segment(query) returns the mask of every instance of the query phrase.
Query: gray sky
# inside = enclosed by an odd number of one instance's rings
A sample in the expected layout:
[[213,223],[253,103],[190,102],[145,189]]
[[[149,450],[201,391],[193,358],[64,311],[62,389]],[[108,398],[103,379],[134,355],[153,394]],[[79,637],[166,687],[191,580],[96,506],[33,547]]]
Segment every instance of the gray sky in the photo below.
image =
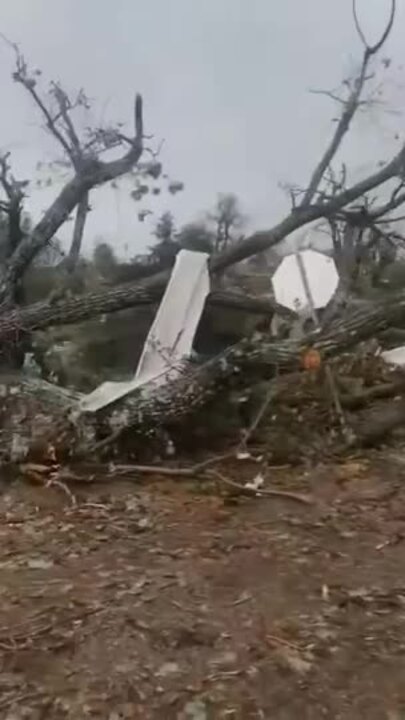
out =
[[[42,69],[46,78],[60,80],[68,90],[83,86],[95,102],[95,118],[131,120],[134,91],[143,92],[146,130],[166,142],[161,157],[170,176],[185,182],[185,191],[174,198],[166,193],[152,203],[134,204],[123,187],[120,191],[97,191],[93,198],[93,209],[86,231],[86,247],[91,250],[95,235],[102,234],[131,256],[145,248],[154,220],[139,224],[136,210],[148,206],[157,214],[170,208],[179,223],[194,219],[213,206],[217,192],[235,192],[240,198],[251,229],[271,227],[288,209],[288,198],[277,185],[283,181],[304,185],[331,131],[335,109],[330,99],[309,93],[309,88],[334,88],[356,68],[362,51],[351,19],[351,0],[147,0],[2,0],[0,7],[0,31],[19,44],[30,63]],[[405,80],[405,0],[399,0],[396,24],[384,55],[393,58],[390,70],[384,71],[386,110],[376,109],[360,117],[342,155],[349,162],[355,180],[397,149],[396,130],[402,131],[403,117],[385,110],[402,111]],[[0,123],[0,148],[11,150],[15,171],[29,177],[37,161],[52,157],[54,146],[39,126],[39,119],[22,89],[10,80],[14,56],[4,43],[0,47],[0,80],[2,89]],[[359,7],[369,37],[376,37],[389,11],[389,0],[359,0]],[[56,184],[51,191],[34,192],[29,206],[36,219],[60,186]],[[60,235],[68,239],[72,227],[67,226]]]

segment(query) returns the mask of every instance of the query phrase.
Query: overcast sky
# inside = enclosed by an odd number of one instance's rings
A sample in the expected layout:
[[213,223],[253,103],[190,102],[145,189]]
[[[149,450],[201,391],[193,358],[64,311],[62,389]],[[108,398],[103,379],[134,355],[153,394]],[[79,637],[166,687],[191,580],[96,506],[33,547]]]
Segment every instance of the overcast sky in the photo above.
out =
[[[251,228],[265,229],[281,219],[288,210],[288,199],[278,184],[288,182],[304,185],[331,131],[336,109],[328,98],[310,93],[311,88],[333,89],[358,66],[362,50],[353,26],[350,0],[143,0],[0,0],[0,31],[20,46],[32,66],[41,68],[45,78],[60,80],[69,91],[83,86],[95,102],[94,119],[131,120],[134,91],[143,92],[146,130],[165,142],[161,156],[169,176],[185,182],[185,191],[174,198],[168,194],[140,205],[127,199],[128,191],[97,191],[93,198],[93,209],[86,230],[86,247],[90,251],[96,235],[103,235],[131,257],[146,247],[154,219],[141,224],[136,218],[139,207],[151,208],[156,215],[170,208],[179,224],[196,218],[213,205],[218,192],[235,192],[240,198]],[[362,114],[345,146],[344,156],[355,180],[398,148],[397,130],[402,131],[405,81],[405,0],[398,0],[397,22],[383,55],[392,58],[392,65],[385,73],[385,107]],[[13,54],[4,42],[0,46],[0,148],[11,150],[15,173],[31,178],[36,162],[54,157],[54,147],[40,127],[40,120],[22,89],[12,82]],[[369,38],[376,37],[389,12],[389,0],[357,0]],[[35,191],[28,206],[36,219],[60,186],[56,184],[51,191]],[[71,228],[67,226],[61,235],[68,239]]]

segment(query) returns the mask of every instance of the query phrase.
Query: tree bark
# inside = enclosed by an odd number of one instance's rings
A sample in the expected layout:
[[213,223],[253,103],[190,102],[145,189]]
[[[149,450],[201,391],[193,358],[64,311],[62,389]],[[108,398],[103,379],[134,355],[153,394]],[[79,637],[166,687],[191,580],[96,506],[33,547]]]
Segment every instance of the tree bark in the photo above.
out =
[[[168,276],[164,273],[154,277],[152,282],[141,285],[125,284],[101,291],[90,293],[67,299],[39,302],[24,308],[19,308],[0,314],[0,348],[2,343],[16,343],[29,331],[42,330],[48,327],[58,325],[73,324],[96,317],[103,314],[112,313],[131,308],[158,303],[162,297]],[[272,299],[257,298],[233,292],[212,292],[208,298],[208,304],[218,307],[231,308],[251,313],[272,315],[277,312],[287,317],[291,315],[289,311],[280,307]]]
[[[405,292],[394,299],[356,311],[350,318],[337,321],[322,333],[313,333],[300,341],[271,342],[267,337],[256,334],[251,338],[244,340],[203,365],[185,362],[184,371],[175,381],[160,386],[155,392],[152,383],[94,415],[79,416],[77,412],[77,395],[69,395],[60,388],[36,381],[30,388],[30,381],[25,380],[23,391],[18,383],[15,394],[2,391],[3,416],[8,423],[12,420],[17,397],[35,398],[34,408],[47,419],[47,431],[54,442],[62,439],[72,451],[89,452],[99,437],[115,436],[128,427],[147,438],[157,429],[181,424],[220,393],[228,390],[230,386],[242,388],[261,378],[271,378],[277,374],[303,369],[303,356],[309,347],[316,348],[324,360],[351,348],[359,342],[372,336],[393,321],[398,322],[405,319]],[[21,422],[21,417],[14,425],[14,436],[19,433],[27,434],[29,427],[37,429],[38,423]],[[25,412],[25,418],[30,417],[30,412]],[[3,438],[11,437],[5,433]]]
[[[163,272],[153,276],[141,284],[125,284],[98,292],[91,293],[57,302],[40,302],[25,308],[19,308],[0,314],[0,344],[6,342],[15,342],[28,331],[43,329],[53,325],[57,325],[77,323],[103,314],[154,303],[159,301],[170,276],[170,272]],[[353,325],[356,331],[357,324],[364,315],[375,320],[375,332],[379,332],[393,325],[401,326],[405,304],[405,292],[401,291],[383,302],[366,304],[365,309],[351,310],[351,317],[347,322],[349,328]],[[275,312],[288,316],[292,314],[279,306],[270,298],[255,298],[236,293],[212,292],[207,301],[213,305],[238,309],[261,314],[271,314]],[[331,331],[335,327],[335,323],[331,323]],[[339,333],[339,321],[336,326]]]

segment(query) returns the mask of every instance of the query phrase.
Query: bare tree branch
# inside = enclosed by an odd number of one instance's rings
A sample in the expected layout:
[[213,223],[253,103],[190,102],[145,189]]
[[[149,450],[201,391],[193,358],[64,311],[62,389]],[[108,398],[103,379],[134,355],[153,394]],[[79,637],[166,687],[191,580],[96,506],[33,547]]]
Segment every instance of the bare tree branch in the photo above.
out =
[[74,166],[77,166],[83,158],[83,153],[79,139],[68,111],[71,109],[71,104],[66,92],[62,88],[58,83],[52,83],[52,91],[60,110],[60,117],[63,119],[70,142],[70,155]]
[[338,123],[331,141],[313,174],[300,206],[305,207],[309,206],[312,201],[326,170],[330,165],[332,160],[340,146],[343,139],[349,128],[357,109],[362,90],[364,85],[369,58],[369,54],[365,53],[360,74],[355,83],[349,98],[345,103],[341,117]]
[[123,175],[129,171],[139,160],[143,151],[143,139],[142,98],[138,94],[135,101],[135,136],[127,153],[120,158],[106,163],[94,158],[86,158],[74,177],[65,186],[28,237],[22,241],[10,261],[5,276],[0,284],[0,303],[4,302],[10,294],[13,284],[20,278],[37,254],[45,247],[83,198],[91,189]]
[[309,92],[312,94],[321,95],[323,95],[330,98],[335,102],[345,105],[346,101],[342,98],[332,91],[325,90],[313,88],[311,88]]
[[139,93],[135,96],[134,111],[134,129],[136,138],[143,138],[144,134],[143,123],[143,104],[142,97]]
[[374,221],[376,225],[383,224],[389,222],[390,224],[398,222],[401,222],[405,220],[405,214],[401,216],[390,217],[387,219],[388,218],[376,220]]
[[26,89],[45,118],[47,128],[59,143],[66,154],[74,164],[74,156],[71,148],[66,139],[60,131],[55,121],[36,89],[36,80],[29,75],[26,62],[17,45],[11,43],[16,55],[16,69],[13,74],[14,81],[20,84]]
[[348,221],[359,226],[368,227],[375,224],[395,222],[401,220],[402,217],[392,218],[388,215],[392,210],[396,209],[405,203],[405,184],[402,180],[392,193],[390,199],[385,203],[372,209],[368,208],[366,203],[359,207],[353,207],[339,211],[336,216],[337,218]]
[[[403,181],[393,193],[390,199],[386,204],[379,207],[370,212],[370,215],[374,221],[383,217],[393,210],[399,207],[405,203],[405,191],[401,192],[400,191],[404,186]],[[392,219],[387,219],[390,221]]]
[[402,174],[405,161],[405,145],[396,156],[382,168],[349,188],[345,189],[327,202],[306,207],[299,207],[270,230],[258,232],[234,245],[211,260],[211,271],[218,271],[263,251],[277,244],[292,232],[321,217],[327,218],[335,214],[344,207],[357,200],[373,189]]
[[391,8],[388,22],[380,38],[374,45],[369,45],[366,39],[359,20],[357,10],[357,0],[352,0],[352,9],[355,26],[357,31],[366,51],[371,55],[376,54],[384,44],[388,37],[392,29],[395,17],[396,7],[396,0],[391,0]]
[[323,156],[314,171],[304,196],[301,203],[301,207],[306,207],[310,205],[326,171],[340,146],[345,135],[359,106],[360,97],[367,79],[367,72],[370,60],[381,48],[387,39],[391,31],[395,16],[396,0],[391,0],[391,11],[389,20],[379,41],[374,46],[369,46],[366,42],[358,21],[356,10],[356,0],[353,0],[353,10],[356,27],[365,46],[361,67],[359,75],[355,80],[349,97],[345,103],[343,111],[334,133],[332,139]]

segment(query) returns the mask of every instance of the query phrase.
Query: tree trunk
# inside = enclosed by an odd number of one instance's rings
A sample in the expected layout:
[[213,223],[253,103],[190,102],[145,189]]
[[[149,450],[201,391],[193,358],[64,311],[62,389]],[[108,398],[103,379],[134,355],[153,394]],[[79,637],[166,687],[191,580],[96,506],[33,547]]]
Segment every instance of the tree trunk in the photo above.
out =
[[142,138],[139,138],[139,142],[135,140],[129,152],[122,158],[106,163],[95,160],[89,161],[80,173],[76,174],[65,186],[39,222],[30,234],[22,240],[9,262],[5,275],[0,284],[0,302],[5,303],[9,297],[15,283],[24,273],[38,253],[45,247],[67,219],[71,213],[92,188],[101,185],[126,173],[137,163],[142,153]]
[[[89,293],[68,299],[39,302],[24,308],[16,308],[11,311],[0,314],[0,344],[9,343],[16,344],[28,331],[41,330],[51,326],[73,324],[102,315],[140,306],[158,303],[163,294],[168,277],[167,273],[161,273],[143,285],[125,284],[95,292]],[[208,304],[219,307],[234,308],[242,311],[272,316],[276,311],[289,317],[292,313],[281,308],[271,299],[254,297],[232,292],[212,292],[208,298]]]

